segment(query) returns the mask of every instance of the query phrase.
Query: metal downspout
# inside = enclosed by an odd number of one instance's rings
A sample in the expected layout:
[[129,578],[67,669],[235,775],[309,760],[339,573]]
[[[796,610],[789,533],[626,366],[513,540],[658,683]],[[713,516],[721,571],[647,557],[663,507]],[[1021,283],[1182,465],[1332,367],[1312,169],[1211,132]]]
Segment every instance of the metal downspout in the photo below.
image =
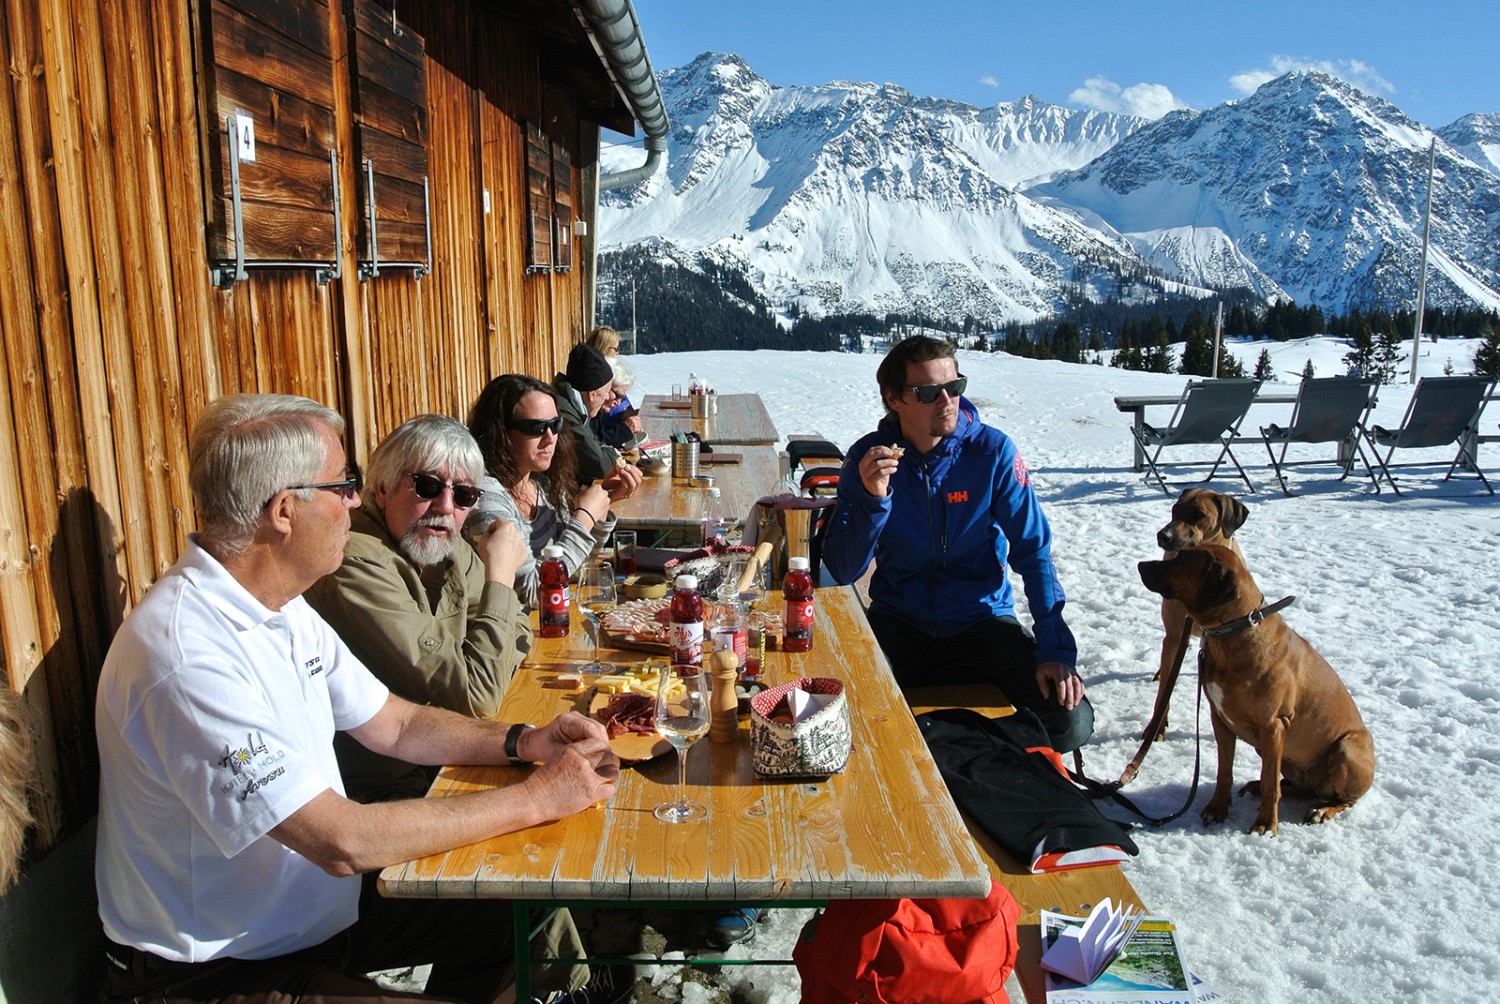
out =
[[598,177],[598,189],[601,193],[643,181],[654,174],[665,158],[667,136],[670,125],[631,0],[581,0],[580,7],[593,27],[616,82],[628,101],[633,116],[640,124],[645,135],[646,161],[638,167]]

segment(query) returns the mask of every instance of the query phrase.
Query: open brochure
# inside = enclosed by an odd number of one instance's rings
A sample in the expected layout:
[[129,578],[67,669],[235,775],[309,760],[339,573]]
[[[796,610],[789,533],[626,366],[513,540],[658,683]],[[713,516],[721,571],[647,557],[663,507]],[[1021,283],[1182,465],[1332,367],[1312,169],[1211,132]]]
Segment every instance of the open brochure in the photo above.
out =
[[[1144,918],[1124,942],[1118,954],[1097,978],[1086,985],[1046,971],[1046,999],[1049,1004],[1204,1004],[1223,999],[1211,986],[1189,971],[1181,955],[1174,923],[1167,917],[1149,916]],[[1041,914],[1042,951],[1044,955],[1070,928],[1082,929],[1088,919],[1043,910]]]

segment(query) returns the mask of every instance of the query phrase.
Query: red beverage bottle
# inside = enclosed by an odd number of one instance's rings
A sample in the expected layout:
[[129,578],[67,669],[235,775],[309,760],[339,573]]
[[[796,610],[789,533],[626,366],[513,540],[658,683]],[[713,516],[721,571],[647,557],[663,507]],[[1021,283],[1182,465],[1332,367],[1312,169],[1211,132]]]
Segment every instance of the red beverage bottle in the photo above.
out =
[[698,589],[698,577],[691,575],[680,575],[675,580],[673,597],[670,608],[669,641],[672,664],[701,666],[703,662],[704,634],[704,604]]
[[540,636],[544,638],[565,638],[569,632],[569,605],[568,572],[564,562],[562,547],[549,545],[543,548],[543,560],[539,568],[540,598]]
[[812,648],[814,623],[814,589],[808,557],[790,557],[787,571],[783,581],[783,590],[785,602],[784,632],[781,649],[790,652],[807,652]]

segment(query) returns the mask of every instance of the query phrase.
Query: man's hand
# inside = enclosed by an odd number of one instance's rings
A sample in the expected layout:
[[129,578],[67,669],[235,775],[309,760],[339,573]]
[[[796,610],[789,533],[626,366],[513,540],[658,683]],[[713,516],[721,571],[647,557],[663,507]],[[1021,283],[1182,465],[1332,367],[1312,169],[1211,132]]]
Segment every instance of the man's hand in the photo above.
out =
[[514,587],[518,571],[530,555],[528,544],[516,527],[506,519],[494,519],[474,544],[485,568],[486,579]]
[[644,424],[637,414],[631,414],[626,416],[622,419],[624,426],[634,433],[638,434],[644,431]]
[[616,464],[613,471],[599,482],[599,486],[607,493],[609,503],[618,502],[628,498],[635,493],[644,478],[639,469],[627,463]]
[[1055,661],[1038,664],[1036,671],[1036,678],[1039,689],[1044,698],[1055,696],[1061,706],[1068,710],[1074,709],[1084,697],[1085,687],[1083,680],[1073,667]]
[[517,748],[518,755],[529,762],[547,762],[559,755],[564,748],[577,745],[581,751],[590,754],[601,751],[613,757],[605,727],[597,720],[575,712],[568,712],[559,715],[547,724],[523,733]]
[[883,497],[888,494],[890,478],[894,475],[899,466],[899,459],[904,451],[899,448],[877,445],[871,447],[860,461],[858,468],[861,480],[867,492],[872,496]]
[[561,818],[613,797],[619,772],[619,760],[610,748],[607,733],[599,722],[573,711],[559,716],[546,725],[523,733],[518,752],[524,759],[543,762],[525,783],[537,791],[537,804],[547,807],[553,818]]

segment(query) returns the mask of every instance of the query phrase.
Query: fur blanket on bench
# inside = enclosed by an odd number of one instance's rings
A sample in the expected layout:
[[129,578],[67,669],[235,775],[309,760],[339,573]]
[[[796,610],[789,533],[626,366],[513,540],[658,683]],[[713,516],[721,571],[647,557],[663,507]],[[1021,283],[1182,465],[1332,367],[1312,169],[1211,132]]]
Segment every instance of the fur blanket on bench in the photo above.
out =
[[0,686],[0,895],[7,891],[15,880],[26,833],[32,822],[28,801],[32,770],[30,734],[26,722],[23,697],[7,686]]

